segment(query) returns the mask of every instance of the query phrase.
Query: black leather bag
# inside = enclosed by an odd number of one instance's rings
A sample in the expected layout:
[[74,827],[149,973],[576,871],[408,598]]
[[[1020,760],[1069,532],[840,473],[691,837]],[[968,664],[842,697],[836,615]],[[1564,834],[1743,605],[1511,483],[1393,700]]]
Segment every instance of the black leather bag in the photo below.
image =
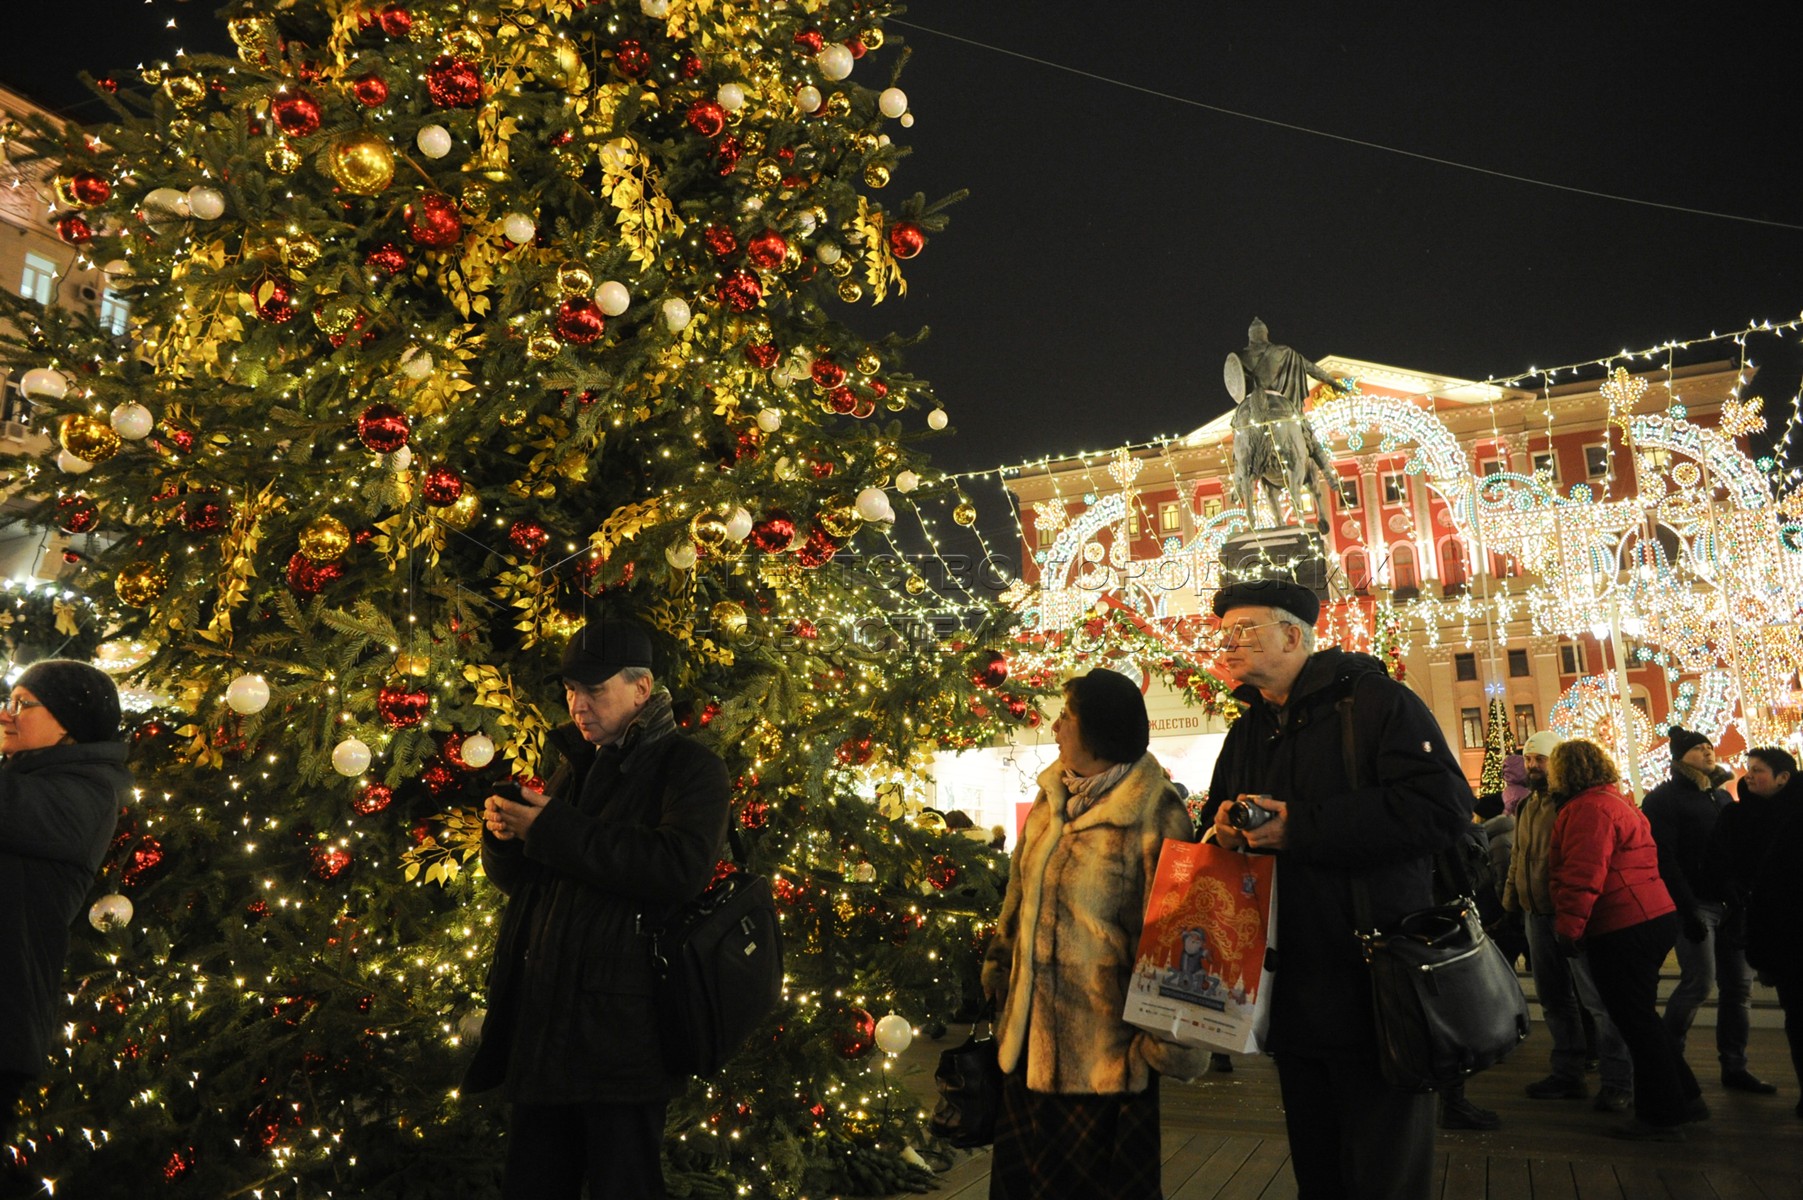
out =
[[934,1080],[940,1097],[929,1123],[933,1134],[960,1148],[975,1148],[990,1145],[994,1140],[1001,1104],[1003,1076],[999,1063],[999,1045],[992,1028],[979,1036],[980,1021],[963,1044],[941,1052]]

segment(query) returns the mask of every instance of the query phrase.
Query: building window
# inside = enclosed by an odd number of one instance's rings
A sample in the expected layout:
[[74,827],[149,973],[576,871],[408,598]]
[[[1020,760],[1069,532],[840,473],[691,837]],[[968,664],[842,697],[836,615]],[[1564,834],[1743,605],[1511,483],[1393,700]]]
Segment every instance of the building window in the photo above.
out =
[[98,323],[114,337],[123,337],[127,330],[129,311],[129,303],[110,290],[102,294],[98,315]]
[[1395,505],[1405,503],[1407,496],[1406,480],[1402,472],[1386,473],[1382,478],[1383,496],[1384,504]]
[[1159,515],[1161,532],[1166,533],[1180,532],[1182,526],[1180,505],[1174,501],[1160,504]]
[[1342,557],[1342,568],[1348,585],[1354,593],[1362,595],[1368,593],[1372,582],[1369,557],[1364,550],[1356,547],[1346,551]]
[[55,284],[58,268],[54,261],[32,252],[26,252],[19,293],[22,297],[46,305],[52,304],[55,297]]
[[1489,477],[1501,474],[1504,470],[1504,463],[1499,459],[1492,458],[1481,460],[1478,465],[1478,472],[1481,477]]
[[1361,507],[1360,482],[1357,477],[1340,477],[1337,482],[1340,503],[1343,508],[1350,510],[1355,510]]
[[1218,497],[1211,496],[1204,499],[1202,503],[1202,511],[1204,519],[1211,519],[1220,515],[1223,505],[1222,500]]
[[1454,654],[1455,672],[1456,679],[1460,681],[1476,681],[1478,677],[1475,654],[1467,652]]
[[1465,749],[1483,749],[1485,745],[1482,710],[1478,708],[1461,708],[1463,735],[1463,745]]
[[1609,473],[1609,458],[1607,445],[1586,445],[1584,451],[1587,477],[1593,480],[1602,478]]
[[1587,666],[1584,644],[1575,642],[1567,642],[1560,645],[1561,675],[1581,675],[1587,673]]
[[1527,677],[1531,675],[1529,660],[1527,651],[1520,649],[1508,649],[1507,654],[1508,673],[1510,677]]
[[1524,743],[1538,731],[1534,706],[1530,704],[1519,704],[1514,706],[1515,731],[1518,742]]
[[1558,482],[1557,456],[1551,449],[1541,451],[1537,451],[1532,454],[1532,462],[1533,470],[1536,475],[1543,475],[1554,484]]
[[1036,526],[1037,541],[1039,546],[1043,548],[1051,546],[1056,539],[1059,529],[1049,524],[1041,524]]
[[1391,549],[1390,568],[1394,598],[1399,599],[1411,599],[1418,595],[1419,589],[1413,550],[1408,543],[1395,543]]
[[1140,513],[1136,504],[1129,508],[1127,521],[1129,538],[1137,538],[1140,534]]

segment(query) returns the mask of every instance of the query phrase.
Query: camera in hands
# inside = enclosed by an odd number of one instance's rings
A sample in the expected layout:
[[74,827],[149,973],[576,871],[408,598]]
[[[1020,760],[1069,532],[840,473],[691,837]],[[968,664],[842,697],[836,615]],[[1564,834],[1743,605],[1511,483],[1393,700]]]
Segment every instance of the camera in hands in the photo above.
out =
[[1262,807],[1256,802],[1261,799],[1270,800],[1271,796],[1259,796],[1243,795],[1228,806],[1227,823],[1240,830],[1250,830],[1260,827],[1277,815],[1274,811]]

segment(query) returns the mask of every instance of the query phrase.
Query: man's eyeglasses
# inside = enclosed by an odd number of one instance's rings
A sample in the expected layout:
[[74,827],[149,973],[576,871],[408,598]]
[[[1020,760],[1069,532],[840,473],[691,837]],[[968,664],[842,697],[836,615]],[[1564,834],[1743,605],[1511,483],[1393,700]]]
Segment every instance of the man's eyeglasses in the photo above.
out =
[[[1284,624],[1278,620],[1250,625],[1238,623],[1222,630],[1221,649],[1226,650],[1235,649],[1248,640],[1248,635],[1254,635],[1258,630]],[[1257,645],[1257,638],[1254,636],[1249,639],[1253,644]]]
[[33,708],[44,707],[43,702],[14,696],[0,703],[0,709],[6,712],[10,716],[17,717],[22,711]]

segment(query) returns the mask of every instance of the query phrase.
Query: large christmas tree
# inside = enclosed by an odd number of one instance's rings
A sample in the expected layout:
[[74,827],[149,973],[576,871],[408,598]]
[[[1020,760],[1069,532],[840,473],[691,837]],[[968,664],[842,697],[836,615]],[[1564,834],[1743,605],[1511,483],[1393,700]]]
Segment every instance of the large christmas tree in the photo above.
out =
[[140,787],[70,959],[70,1033],[12,1155],[63,1196],[427,1196],[491,1194],[500,1158],[496,1104],[459,1095],[500,897],[475,869],[476,805],[498,779],[550,775],[545,732],[564,718],[552,664],[585,615],[633,615],[654,626],[677,705],[727,759],[754,868],[774,875],[788,948],[789,992],[778,1015],[721,1077],[696,1083],[671,1112],[676,1188],[779,1197],[920,1186],[920,1115],[872,1051],[879,1017],[888,1046],[969,1004],[970,959],[998,902],[998,859],[917,818],[920,747],[972,743],[1037,716],[999,650],[1002,625],[964,594],[956,606],[905,561],[871,566],[899,503],[933,480],[911,443],[944,415],[901,363],[902,338],[858,336],[843,318],[902,289],[901,265],[944,220],[921,198],[882,203],[904,153],[890,135],[910,123],[884,4],[844,1],[272,0],[231,10],[237,59],[193,57],[97,83],[114,114],[105,126],[16,130],[5,153],[44,178],[50,220],[130,317],[126,329],[7,296],[4,354],[61,453],[23,470],[39,521],[66,529],[107,650],[156,705],[134,720]]

